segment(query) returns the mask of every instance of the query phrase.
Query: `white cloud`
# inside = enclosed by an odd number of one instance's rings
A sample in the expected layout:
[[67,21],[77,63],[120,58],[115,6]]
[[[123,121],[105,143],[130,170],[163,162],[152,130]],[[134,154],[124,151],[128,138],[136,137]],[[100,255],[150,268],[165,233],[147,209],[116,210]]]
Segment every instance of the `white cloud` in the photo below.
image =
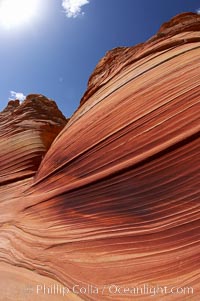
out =
[[20,92],[10,91],[10,98],[8,99],[12,100],[13,99],[17,99],[21,101],[24,101],[26,97],[23,93]]
[[198,9],[197,10],[197,14],[200,15],[200,8]]
[[82,6],[89,4],[89,0],[62,0],[62,5],[65,11],[67,17],[70,18],[75,18],[80,15],[83,14],[81,15],[85,14],[82,12]]

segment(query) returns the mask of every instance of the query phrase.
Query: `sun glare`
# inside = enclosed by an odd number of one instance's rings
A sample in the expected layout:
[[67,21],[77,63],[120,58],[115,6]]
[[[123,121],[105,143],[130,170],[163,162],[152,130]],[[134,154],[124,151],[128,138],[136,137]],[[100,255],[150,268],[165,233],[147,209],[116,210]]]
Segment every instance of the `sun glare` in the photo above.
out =
[[29,22],[37,15],[39,6],[39,0],[1,0],[0,3],[0,22],[4,27],[8,29],[13,28],[24,25],[28,22]]

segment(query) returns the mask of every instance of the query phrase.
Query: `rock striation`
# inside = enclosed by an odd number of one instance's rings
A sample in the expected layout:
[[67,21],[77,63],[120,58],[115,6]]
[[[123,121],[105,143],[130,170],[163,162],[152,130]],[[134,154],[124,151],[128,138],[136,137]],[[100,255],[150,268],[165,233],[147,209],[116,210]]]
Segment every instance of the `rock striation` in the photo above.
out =
[[[0,300],[63,300],[59,290],[49,294],[43,287],[66,286],[64,300],[113,300],[117,301],[126,300],[151,301],[153,294],[156,301],[187,300],[197,301],[200,297],[199,283],[200,279],[200,225],[199,180],[198,176],[200,167],[199,155],[200,63],[200,16],[192,13],[185,13],[175,17],[161,27],[157,34],[145,43],[132,47],[122,47],[111,50],[101,59],[90,78],[87,90],[83,96],[78,109],[68,122],[58,110],[55,103],[39,95],[31,95],[21,104],[17,101],[11,101],[0,116],[1,185],[0,190],[0,289],[2,293]],[[31,285],[33,292],[27,296],[24,288]]]
[[49,148],[51,144],[60,131],[63,129],[67,122],[67,120],[59,110],[55,102],[41,95],[33,94],[28,96],[27,96],[24,102],[20,104],[19,100],[10,100],[6,108],[0,114],[0,144],[1,142],[0,153],[1,160],[0,167],[0,185],[18,181],[19,179],[23,179],[34,175],[37,170],[42,158]]

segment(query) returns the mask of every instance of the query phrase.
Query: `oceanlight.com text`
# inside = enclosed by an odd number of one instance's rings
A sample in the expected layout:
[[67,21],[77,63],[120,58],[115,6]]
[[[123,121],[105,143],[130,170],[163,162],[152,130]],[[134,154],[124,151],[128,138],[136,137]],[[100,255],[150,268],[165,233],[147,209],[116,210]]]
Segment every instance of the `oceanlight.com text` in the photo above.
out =
[[154,286],[146,284],[140,286],[130,287],[126,286],[122,286],[115,284],[111,284],[97,287],[97,286],[91,284],[83,285],[78,284],[74,284],[72,288],[68,288],[67,286],[63,286],[59,284],[46,285],[44,284],[37,284],[35,288],[32,288],[32,291],[36,293],[37,296],[46,295],[59,295],[64,297],[71,293],[78,295],[111,295],[118,295],[125,296],[129,295],[133,297],[141,295],[147,296],[147,295],[151,296],[174,295],[193,295],[194,291],[193,287],[165,286],[160,286],[156,285]]

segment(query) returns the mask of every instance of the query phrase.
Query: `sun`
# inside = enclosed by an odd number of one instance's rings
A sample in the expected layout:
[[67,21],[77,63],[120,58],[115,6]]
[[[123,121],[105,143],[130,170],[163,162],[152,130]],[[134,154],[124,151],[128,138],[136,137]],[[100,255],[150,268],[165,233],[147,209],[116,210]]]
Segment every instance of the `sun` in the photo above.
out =
[[24,25],[32,20],[38,13],[39,5],[39,1],[41,0],[1,0],[0,3],[0,22],[4,27],[8,29],[18,27]]

